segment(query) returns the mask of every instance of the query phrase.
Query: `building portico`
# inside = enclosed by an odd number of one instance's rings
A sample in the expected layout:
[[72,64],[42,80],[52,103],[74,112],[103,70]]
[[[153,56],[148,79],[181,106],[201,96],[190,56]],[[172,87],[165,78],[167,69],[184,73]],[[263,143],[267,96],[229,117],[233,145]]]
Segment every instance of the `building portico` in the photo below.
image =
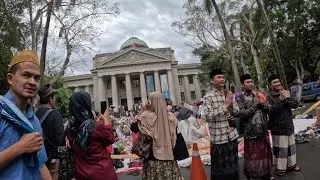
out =
[[[132,111],[135,105],[141,103],[146,103],[149,95],[153,92],[161,92],[165,98],[170,98],[175,105],[179,105],[183,102],[191,103],[202,97],[201,90],[207,90],[207,87],[201,87],[197,78],[199,71],[199,64],[178,65],[174,55],[174,51],[170,48],[156,48],[158,49],[149,48],[146,43],[136,38],[130,38],[122,45],[119,51],[113,53],[97,54],[93,59],[93,68],[90,75],[73,76],[64,78],[66,87],[69,87],[73,92],[78,91],[87,91],[91,96],[93,101],[94,109],[102,112],[107,107],[114,106],[114,111],[118,112],[120,108],[124,108],[129,111]],[[179,79],[183,77],[183,82]]]

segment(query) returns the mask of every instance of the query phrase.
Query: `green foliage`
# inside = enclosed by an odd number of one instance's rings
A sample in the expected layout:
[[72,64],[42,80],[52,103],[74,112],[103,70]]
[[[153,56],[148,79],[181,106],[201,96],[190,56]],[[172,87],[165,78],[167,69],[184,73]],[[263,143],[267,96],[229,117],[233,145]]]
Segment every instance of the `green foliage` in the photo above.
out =
[[22,41],[23,37],[20,31],[20,27],[23,25],[20,22],[20,18],[26,5],[24,0],[17,0],[13,1],[9,0],[2,0],[0,3],[0,83],[1,85],[0,90],[0,94],[4,94],[9,88],[7,83],[6,76],[8,69],[9,64],[12,56],[11,48],[17,49],[21,48],[23,45]]
[[193,54],[200,57],[201,65],[201,74],[200,72],[198,76],[200,82],[202,86],[207,87],[210,83],[210,79],[209,74],[211,70],[216,68],[220,68],[226,72],[225,77],[228,81],[232,79],[232,70],[230,64],[230,59],[228,56],[222,49],[218,50],[213,50],[215,49],[209,46],[201,46],[203,47],[197,48],[193,51]]
[[[319,50],[320,52],[320,5],[319,0],[285,0],[281,1],[267,0],[265,2],[266,7],[269,11],[269,17],[277,38],[278,44],[286,74],[289,83],[294,81],[296,77],[296,72],[292,65],[293,65],[299,60],[301,61],[304,68],[311,77],[307,77],[306,81],[312,80],[316,80],[319,75],[317,69],[320,59]],[[258,24],[258,21],[254,22]]]
[[10,62],[11,56],[12,56],[10,51],[5,51],[1,44],[0,45],[0,85],[1,83],[0,91],[0,95],[1,95],[5,94],[9,87],[6,79],[6,75],[8,70],[8,66]]
[[58,89],[63,87],[63,81],[62,77],[58,77],[57,80],[53,82],[53,85],[52,83],[53,79],[54,79],[59,75],[53,74],[55,75],[45,76],[45,84],[51,84],[54,89]]
[[56,107],[62,115],[64,115],[68,114],[69,108],[69,100],[71,96],[71,91],[67,88],[59,88],[59,89],[54,90],[55,96]]

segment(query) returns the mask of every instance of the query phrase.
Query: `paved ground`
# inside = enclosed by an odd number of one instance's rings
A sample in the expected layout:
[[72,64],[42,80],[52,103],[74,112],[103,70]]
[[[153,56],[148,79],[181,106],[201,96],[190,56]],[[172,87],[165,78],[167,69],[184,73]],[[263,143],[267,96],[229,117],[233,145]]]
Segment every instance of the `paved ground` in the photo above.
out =
[[[297,147],[297,153],[298,163],[302,170],[301,172],[294,172],[290,173],[284,177],[276,177],[276,180],[319,180],[320,178],[320,139],[317,139],[305,144],[299,145]],[[136,176],[120,175],[118,180],[141,180],[141,176]],[[187,168],[183,168],[182,167],[181,172],[185,180],[189,180],[190,170]],[[206,166],[205,168],[208,179],[210,179],[210,166]],[[244,160],[240,159],[240,169],[244,168],[243,167],[243,161]],[[243,176],[241,172],[241,180],[243,180]]]

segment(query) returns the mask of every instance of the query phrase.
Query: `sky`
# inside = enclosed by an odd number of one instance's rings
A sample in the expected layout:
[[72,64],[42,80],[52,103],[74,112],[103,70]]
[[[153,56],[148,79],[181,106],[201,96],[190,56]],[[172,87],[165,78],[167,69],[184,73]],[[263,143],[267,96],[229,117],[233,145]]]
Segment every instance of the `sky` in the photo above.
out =
[[[184,44],[191,40],[184,37],[173,30],[171,26],[172,22],[179,19],[184,16],[184,10],[182,6],[187,0],[109,0],[108,3],[116,2],[120,2],[120,14],[117,18],[112,18],[110,22],[106,22],[101,26],[104,31],[94,48],[99,52],[96,53],[105,53],[117,51],[120,49],[121,44],[129,38],[133,36],[145,41],[150,48],[158,48],[171,47],[175,52],[176,59],[179,64],[190,63],[198,63],[200,59],[192,54],[192,48]],[[90,55],[85,55],[89,66],[86,70],[82,70],[74,73],[79,74],[89,73],[90,68],[92,68],[92,58],[95,54],[94,52]]]

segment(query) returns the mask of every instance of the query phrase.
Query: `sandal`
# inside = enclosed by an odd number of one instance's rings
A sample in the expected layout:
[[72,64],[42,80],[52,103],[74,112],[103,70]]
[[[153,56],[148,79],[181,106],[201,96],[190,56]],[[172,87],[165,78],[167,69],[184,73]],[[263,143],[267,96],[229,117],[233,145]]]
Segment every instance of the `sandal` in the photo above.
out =
[[297,171],[295,172],[301,171],[301,168],[299,166],[295,165],[296,166],[293,166],[287,169],[290,171]]
[[295,171],[301,171],[301,168],[298,166],[296,166],[292,169]]
[[285,171],[276,170],[276,175],[279,176],[285,176]]

